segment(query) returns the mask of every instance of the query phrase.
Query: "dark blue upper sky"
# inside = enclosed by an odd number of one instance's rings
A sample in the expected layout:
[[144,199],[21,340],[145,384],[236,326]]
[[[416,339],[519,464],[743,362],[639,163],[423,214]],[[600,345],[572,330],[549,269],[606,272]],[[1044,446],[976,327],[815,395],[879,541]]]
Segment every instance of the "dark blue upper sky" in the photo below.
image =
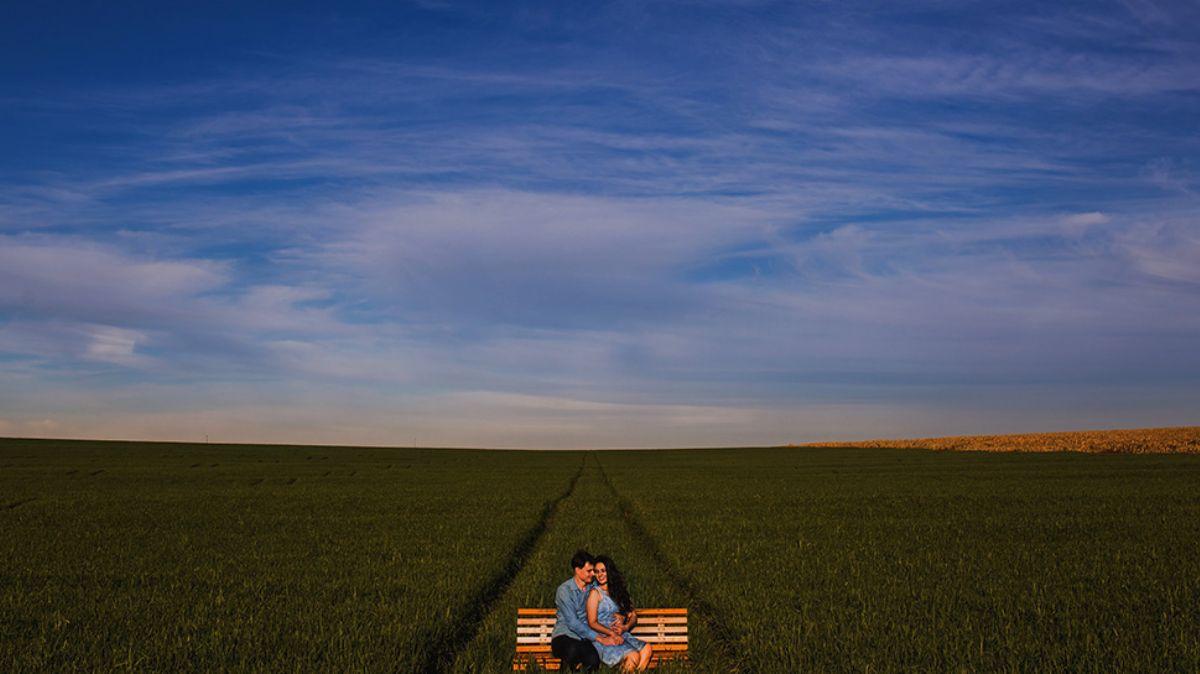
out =
[[1038,3],[781,3],[729,2],[260,4],[162,9],[162,4],[86,3],[10,5],[0,20],[0,435],[47,435],[503,445],[508,446],[749,444],[823,438],[1192,423],[1200,398],[1200,195],[1200,7],[1190,2]]

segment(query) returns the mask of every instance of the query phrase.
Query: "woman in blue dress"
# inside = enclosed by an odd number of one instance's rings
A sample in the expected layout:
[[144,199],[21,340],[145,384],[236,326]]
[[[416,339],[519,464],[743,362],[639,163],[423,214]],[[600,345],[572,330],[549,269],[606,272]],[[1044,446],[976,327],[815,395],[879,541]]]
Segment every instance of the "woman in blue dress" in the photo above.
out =
[[601,555],[595,559],[595,583],[587,599],[587,613],[589,626],[601,636],[622,638],[624,642],[617,645],[609,645],[594,641],[594,645],[602,661],[609,666],[620,664],[623,671],[645,670],[651,662],[652,646],[632,636],[630,631],[636,623],[637,616],[623,576],[611,558]]

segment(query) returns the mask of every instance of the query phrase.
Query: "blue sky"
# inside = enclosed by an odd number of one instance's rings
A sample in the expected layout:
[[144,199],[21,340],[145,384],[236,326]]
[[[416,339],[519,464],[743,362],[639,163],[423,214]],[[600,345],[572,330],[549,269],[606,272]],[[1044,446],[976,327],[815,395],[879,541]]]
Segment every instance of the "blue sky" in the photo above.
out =
[[338,443],[560,447],[761,444],[837,438],[1194,424],[1200,401],[1200,7],[1193,2],[1036,3],[650,2],[389,3],[164,9],[158,4],[28,4],[7,9],[0,35],[0,435]]

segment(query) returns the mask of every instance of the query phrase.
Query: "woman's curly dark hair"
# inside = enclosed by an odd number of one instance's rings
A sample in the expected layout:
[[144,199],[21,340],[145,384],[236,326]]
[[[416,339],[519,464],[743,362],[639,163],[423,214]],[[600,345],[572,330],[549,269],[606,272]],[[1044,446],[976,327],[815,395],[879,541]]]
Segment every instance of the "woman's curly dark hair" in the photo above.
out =
[[604,555],[598,555],[595,560],[597,564],[604,564],[607,572],[608,582],[608,593],[616,604],[620,613],[627,614],[632,611],[634,607],[624,575],[620,571],[611,557]]

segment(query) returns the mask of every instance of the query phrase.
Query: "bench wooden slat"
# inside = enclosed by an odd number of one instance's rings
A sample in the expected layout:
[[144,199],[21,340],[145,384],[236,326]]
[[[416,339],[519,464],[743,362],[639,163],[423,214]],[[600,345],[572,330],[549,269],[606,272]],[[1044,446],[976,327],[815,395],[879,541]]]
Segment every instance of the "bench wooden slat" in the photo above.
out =
[[[677,631],[679,632],[665,633],[661,634],[655,633],[641,635],[634,633],[633,636],[644,642],[650,643],[654,643],[670,641],[686,640],[688,635],[686,631]],[[541,644],[550,644],[551,640],[538,635],[517,635],[518,643]]]
[[[517,649],[518,656],[522,658],[553,658],[551,650],[547,647],[527,646],[522,646]],[[677,643],[673,644],[664,644],[655,647],[655,654],[669,653],[673,657],[686,654],[687,649],[687,645],[682,643]]]
[[[635,610],[640,616],[663,615],[688,615],[689,608],[639,608]],[[556,615],[556,608],[518,608],[518,617],[548,616],[553,617]]]
[[[551,650],[549,644],[521,644],[516,647],[517,654],[526,654],[533,655],[544,654],[550,658]],[[687,652],[688,646],[686,642],[679,642],[677,643],[671,643],[653,644],[655,652],[669,652],[673,653],[680,652]]]
[[[644,642],[651,643],[656,643],[674,641],[686,641],[688,635],[686,631],[665,634],[647,634],[643,635],[633,634],[633,636]],[[543,638],[538,635],[517,635],[517,643],[538,644],[551,644],[551,640]]]
[[[659,636],[667,636],[679,634],[687,634],[688,630],[686,625],[680,625],[678,626],[665,626],[661,629],[657,628],[651,628],[642,630],[636,629],[632,630],[632,635],[643,639]],[[550,632],[539,631],[534,631],[526,629],[518,629],[517,635],[526,638],[534,639],[539,638],[544,639],[545,643],[551,643]]]
[[[555,658],[539,658],[533,659],[531,655],[529,659],[518,662],[514,662],[513,667],[514,671],[527,671],[531,666],[531,661],[537,664],[539,669],[544,670],[556,671],[561,668],[561,664],[559,660]],[[660,658],[656,653],[652,658],[650,667],[654,668],[660,665],[661,661],[688,661],[687,654],[673,654]]]
[[[680,627],[670,631],[638,632],[635,630],[632,634],[639,639],[651,644],[661,642],[665,640],[677,640],[673,637],[684,637],[688,636],[688,628],[684,627]],[[547,644],[551,642],[550,634],[530,634],[518,633],[517,636],[518,643],[527,644]]]
[[[647,616],[639,614],[639,618],[638,625],[647,624],[687,624],[687,616]],[[547,626],[552,629],[555,623],[555,618],[551,616],[546,618],[517,618],[517,624],[524,626]]]
[[[638,608],[636,613],[651,615],[688,615],[688,609],[684,608]],[[559,609],[549,608],[517,608],[517,615],[553,615],[557,613]]]
[[[664,637],[650,637],[648,638],[636,637],[649,644],[664,644],[677,642],[686,644],[688,641],[688,634],[668,634]],[[543,644],[550,645],[550,640],[544,639],[537,637],[517,637],[517,644]]]
[[[632,631],[635,636],[639,634],[654,634],[659,632],[670,633],[687,631],[687,623],[682,624],[650,625],[637,624]],[[552,632],[552,628],[547,628],[543,626],[523,626],[517,625],[517,634],[546,634],[547,636]]]
[[[638,612],[639,623],[654,623],[675,624],[686,623],[688,619],[687,616],[672,616],[648,615]],[[546,625],[553,626],[556,620],[555,616],[547,616],[543,617],[524,617],[516,619],[520,625]]]
[[[548,651],[519,651],[513,661],[520,662],[554,660],[559,660],[550,653],[552,652]],[[680,648],[668,649],[654,649],[654,657],[660,660],[674,660],[674,658],[678,658],[682,659],[688,657],[688,651],[680,646]]]
[[[521,662],[533,661],[554,660],[558,659],[548,652],[543,653],[522,653],[517,655],[517,660]],[[657,650],[652,657],[663,659],[686,659],[687,653],[681,649],[677,649],[673,651],[669,650],[661,652]]]

